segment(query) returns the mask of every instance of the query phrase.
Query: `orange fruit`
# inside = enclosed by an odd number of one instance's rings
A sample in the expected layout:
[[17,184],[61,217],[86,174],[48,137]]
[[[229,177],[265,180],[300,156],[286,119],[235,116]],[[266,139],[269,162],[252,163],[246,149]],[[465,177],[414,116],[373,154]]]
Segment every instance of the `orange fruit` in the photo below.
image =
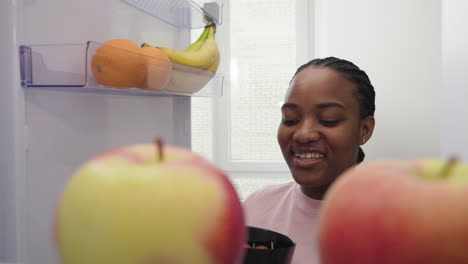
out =
[[162,90],[168,83],[170,79],[172,70],[172,65],[167,54],[162,51],[158,48],[154,47],[143,47],[138,49],[138,53],[143,55],[145,59],[146,67],[146,77],[139,88],[145,89],[152,90]]
[[113,39],[106,42],[96,50],[91,62],[91,70],[98,84],[120,88],[125,88],[138,87],[144,79],[146,74],[146,67],[145,58],[138,53],[139,48],[137,44],[127,39]]
[[259,245],[254,247],[257,249],[270,249],[266,246],[262,245]]

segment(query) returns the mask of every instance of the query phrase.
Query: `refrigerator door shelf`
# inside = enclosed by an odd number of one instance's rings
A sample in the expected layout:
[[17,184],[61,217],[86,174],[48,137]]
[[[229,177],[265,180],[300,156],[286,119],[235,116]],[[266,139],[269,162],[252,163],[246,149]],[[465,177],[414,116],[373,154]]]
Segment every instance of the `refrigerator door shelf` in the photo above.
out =
[[[223,88],[223,78],[222,74],[175,63],[134,52],[101,44],[96,42],[89,41],[85,44],[21,45],[20,50],[21,82],[23,87],[39,88],[78,92],[116,94],[152,96],[188,96],[217,97],[222,96]],[[105,71],[101,71],[101,66],[107,67]]]
[[217,24],[222,24],[222,16],[223,0],[121,0],[124,2],[150,15],[168,23],[178,28],[187,29],[201,28],[205,26],[208,21],[213,21]]

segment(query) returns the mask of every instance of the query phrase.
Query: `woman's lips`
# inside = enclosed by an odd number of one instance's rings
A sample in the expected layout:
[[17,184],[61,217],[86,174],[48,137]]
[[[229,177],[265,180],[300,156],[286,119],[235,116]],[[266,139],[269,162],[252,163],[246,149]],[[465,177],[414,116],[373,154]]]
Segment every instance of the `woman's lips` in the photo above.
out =
[[317,164],[323,162],[324,158],[312,158],[306,159],[300,158],[294,155],[293,158],[293,162],[296,167],[307,169],[312,168]]

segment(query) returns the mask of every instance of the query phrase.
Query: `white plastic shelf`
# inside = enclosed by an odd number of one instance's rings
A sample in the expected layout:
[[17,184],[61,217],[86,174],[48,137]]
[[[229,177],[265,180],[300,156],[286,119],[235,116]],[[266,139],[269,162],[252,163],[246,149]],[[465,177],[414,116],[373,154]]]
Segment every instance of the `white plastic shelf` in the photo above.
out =
[[179,28],[188,29],[201,28],[205,26],[208,21],[212,21],[218,24],[222,23],[223,0],[120,0],[150,15]]
[[[223,88],[223,75],[221,74],[170,62],[138,53],[104,45],[97,42],[89,41],[84,44],[22,45],[20,49],[21,83],[24,88],[41,88],[83,92],[154,96],[196,96],[213,97],[222,96]],[[110,75],[102,77],[96,76],[98,70],[95,60],[98,49],[104,47],[115,56],[122,56],[122,64],[112,65]],[[136,85],[128,84],[127,79],[137,78]],[[142,74],[144,78],[140,76],[135,77],[135,74]]]

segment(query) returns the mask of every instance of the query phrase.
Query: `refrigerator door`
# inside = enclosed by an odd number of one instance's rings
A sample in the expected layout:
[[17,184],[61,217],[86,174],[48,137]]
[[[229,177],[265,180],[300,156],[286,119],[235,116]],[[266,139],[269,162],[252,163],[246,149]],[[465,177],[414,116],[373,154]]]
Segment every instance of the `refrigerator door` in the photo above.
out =
[[19,211],[17,203],[17,198],[16,183],[20,178],[24,179],[25,172],[24,162],[25,158],[24,137],[24,103],[23,94],[19,86],[19,64],[16,50],[17,46],[16,39],[17,31],[16,12],[15,1],[10,0],[0,2],[0,42],[2,47],[0,50],[0,89],[1,93],[0,98],[0,262],[12,262],[16,260],[18,255],[17,248],[18,239],[16,222],[20,219],[17,215]]
[[90,40],[102,43],[112,38],[126,38],[138,43],[145,42],[182,49],[190,43],[190,30],[176,27],[145,13],[123,1],[115,0],[40,0],[1,0],[0,5],[0,38],[1,47],[0,74],[1,78],[0,117],[0,262],[15,262],[29,264],[53,264],[58,262],[54,241],[54,211],[62,190],[69,177],[81,164],[96,154],[123,145],[152,142],[155,137],[161,137],[168,143],[190,148],[190,96],[161,96],[123,95],[31,87],[25,88],[20,84],[19,46],[24,45],[85,43]]

